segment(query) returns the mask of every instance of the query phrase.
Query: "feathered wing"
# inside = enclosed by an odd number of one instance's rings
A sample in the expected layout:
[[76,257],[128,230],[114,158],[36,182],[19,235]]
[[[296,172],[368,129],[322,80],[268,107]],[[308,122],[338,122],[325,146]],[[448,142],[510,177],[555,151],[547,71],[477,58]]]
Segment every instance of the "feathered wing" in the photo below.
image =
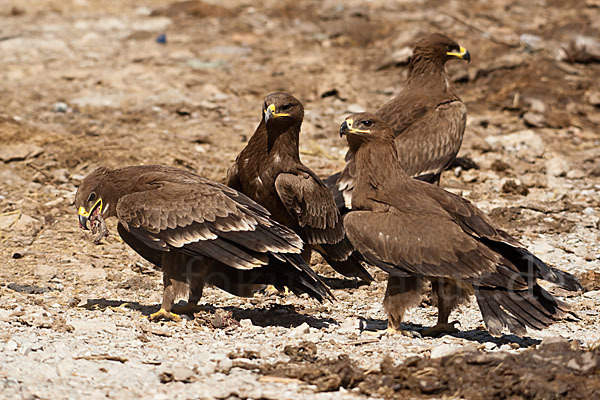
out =
[[275,189],[281,201],[289,213],[296,218],[300,227],[304,229],[307,240],[310,244],[334,244],[340,242],[344,237],[344,232],[341,217],[329,192],[319,179],[311,173],[301,172],[296,174],[288,173],[280,173],[275,180]]
[[174,182],[164,181],[157,189],[132,193],[122,197],[117,206],[118,218],[125,228],[148,246],[157,250],[174,248],[191,255],[208,256],[236,268],[247,269],[264,265],[268,262],[265,253],[300,253],[302,246],[300,239],[292,232],[270,220],[266,210],[230,189],[213,183],[181,184]]
[[[344,223],[348,237],[356,249],[364,256],[367,261],[376,265],[393,275],[406,276],[416,275],[452,278],[472,281],[477,280],[484,280],[491,285],[504,283],[496,274],[498,265],[503,260],[473,238],[463,233],[461,229],[448,218],[440,215],[429,215],[421,213],[400,213],[391,208],[389,212],[352,211],[345,216]],[[518,278],[508,271],[501,271],[507,274],[506,278]],[[527,282],[518,281],[522,286]]]
[[284,173],[279,174],[275,181],[275,187],[279,198],[290,214],[296,218],[300,226],[304,231],[308,242],[321,254],[331,267],[344,276],[353,277],[358,277],[368,282],[374,281],[372,277],[361,263],[361,258],[354,250],[353,245],[346,239],[342,219],[330,192],[317,176],[309,172],[302,172],[298,174]]
[[303,245],[302,241],[294,232],[272,220],[264,208],[242,194],[230,188],[199,177],[178,182],[175,176],[161,177],[147,177],[155,188],[126,195],[121,198],[117,206],[117,215],[126,235],[136,247],[147,246],[148,259],[153,262],[157,251],[179,251],[192,257],[209,257],[229,268],[248,272],[237,274],[245,280],[263,275],[267,278],[280,279],[288,268],[293,268],[288,273],[298,280],[308,282],[319,299],[332,297],[318,277],[302,259],[300,255]]
[[573,275],[549,266],[526,249],[521,243],[504,231],[495,227],[488,217],[479,209],[467,200],[454,194],[425,183],[415,182],[422,190],[426,191],[427,195],[434,200],[450,215],[454,222],[460,226],[463,231],[478,239],[489,248],[507,259],[518,268],[519,272],[529,280],[536,279],[542,279],[558,285],[568,290],[575,291],[583,290],[582,286]]
[[423,181],[431,182],[449,166],[456,156],[461,146],[466,123],[467,110],[465,105],[459,101],[439,104],[433,108],[396,135],[395,142],[400,164],[403,170],[410,176]]
[[485,322],[492,334],[499,335],[504,327],[517,334],[523,334],[526,327],[540,329],[563,317],[568,307],[548,293],[536,283],[533,277],[510,257],[488,246],[487,242],[471,235],[466,235],[462,228],[449,217],[394,212],[378,213],[367,211],[354,211],[346,215],[344,222],[349,239],[367,260],[391,274],[402,276],[442,277],[462,280],[472,284]]
[[346,164],[343,169],[343,170],[326,178],[324,182],[334,199],[336,206],[340,211],[341,214],[344,214],[352,208],[351,204],[355,181],[356,177],[354,157],[354,154],[349,150],[346,155]]

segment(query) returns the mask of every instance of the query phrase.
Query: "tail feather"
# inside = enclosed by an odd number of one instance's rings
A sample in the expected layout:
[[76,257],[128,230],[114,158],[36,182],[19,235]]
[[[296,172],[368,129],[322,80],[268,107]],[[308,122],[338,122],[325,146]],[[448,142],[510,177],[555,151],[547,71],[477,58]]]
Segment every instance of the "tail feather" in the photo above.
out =
[[483,242],[491,248],[500,253],[518,267],[522,275],[529,281],[536,279],[542,279],[557,285],[569,291],[583,291],[583,287],[574,275],[549,266],[540,259],[524,248],[511,245],[512,244],[483,239]]
[[519,335],[524,335],[527,327],[538,330],[545,328],[563,317],[568,310],[568,306],[554,297],[538,285],[534,285],[530,290],[516,291],[511,291],[504,289],[484,287],[475,287],[475,294],[486,325],[491,334],[496,336],[501,334],[503,328],[507,329],[512,333]]
[[365,282],[370,283],[374,281],[374,279],[364,266],[359,259],[359,254],[355,252],[349,256],[347,260],[340,261],[331,259],[325,254],[322,255],[326,262],[337,272],[347,277],[352,278],[356,277],[360,279]]
[[516,318],[509,314],[504,312],[492,301],[487,297],[476,293],[476,297],[486,326],[491,335],[496,336],[500,336],[504,327],[505,327],[511,332],[520,336],[526,334],[526,326]]
[[335,298],[329,289],[322,280],[308,265],[300,255],[294,254],[285,254],[285,258],[287,262],[295,267],[294,273],[293,273],[287,278],[290,282],[282,286],[288,286],[295,294],[296,291],[305,292],[322,303],[326,299],[330,301],[336,300]]
[[257,289],[263,285],[272,285],[281,290],[286,286],[297,295],[306,293],[311,297],[322,303],[326,299],[333,302],[334,298],[330,291],[318,276],[304,261],[298,254],[283,254],[279,253],[277,258],[273,257],[267,265],[251,269],[238,269],[216,261],[210,267],[206,278],[206,282],[230,293],[236,295],[249,296],[253,289]]
[[541,260],[532,254],[527,252],[533,259],[535,264],[539,271],[539,278],[555,284],[567,290],[574,291],[584,291],[583,287],[575,276],[567,272],[548,266]]

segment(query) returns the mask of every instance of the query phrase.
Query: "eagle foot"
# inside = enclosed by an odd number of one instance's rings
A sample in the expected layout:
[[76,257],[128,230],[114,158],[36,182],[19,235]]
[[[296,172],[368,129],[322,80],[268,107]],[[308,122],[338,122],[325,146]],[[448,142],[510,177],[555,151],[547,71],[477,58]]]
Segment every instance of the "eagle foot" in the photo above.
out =
[[264,291],[267,296],[281,294],[284,296],[288,296],[290,293],[290,289],[286,286],[284,286],[284,288],[283,292],[280,292],[276,287],[272,285],[268,285]]
[[422,338],[419,332],[408,330],[401,329],[397,328],[388,327],[387,329],[383,330],[367,331],[363,331],[364,334],[371,336],[381,337],[385,335],[397,335],[397,334],[408,337],[413,338]]
[[421,331],[421,335],[424,336],[435,337],[446,334],[450,334],[460,332],[455,326],[456,324],[460,324],[459,321],[453,321],[449,323],[439,323],[432,327]]
[[418,332],[410,330],[396,328],[392,327],[389,327],[385,330],[386,334],[392,335],[397,334],[411,338],[422,338],[421,334]]
[[152,314],[147,318],[151,321],[155,322],[161,320],[168,320],[176,322],[180,322],[182,318],[178,315],[174,313],[167,311],[163,308],[160,309],[160,310],[155,313]]

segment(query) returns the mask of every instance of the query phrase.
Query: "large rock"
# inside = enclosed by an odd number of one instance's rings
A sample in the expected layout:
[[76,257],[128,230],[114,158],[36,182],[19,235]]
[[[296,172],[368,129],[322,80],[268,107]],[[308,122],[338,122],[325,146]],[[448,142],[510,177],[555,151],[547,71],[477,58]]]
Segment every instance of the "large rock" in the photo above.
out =
[[20,143],[16,144],[2,146],[0,150],[0,160],[5,162],[20,161],[40,155],[44,151],[41,147],[34,144],[26,143]]
[[459,346],[451,344],[442,344],[437,346],[436,346],[431,349],[430,357],[433,359],[440,358],[451,355],[463,350],[463,346]]
[[488,136],[485,141],[492,149],[497,151],[502,150],[523,157],[533,156],[538,158],[542,157],[545,151],[545,145],[543,139],[537,134],[531,130],[528,129],[505,135]]

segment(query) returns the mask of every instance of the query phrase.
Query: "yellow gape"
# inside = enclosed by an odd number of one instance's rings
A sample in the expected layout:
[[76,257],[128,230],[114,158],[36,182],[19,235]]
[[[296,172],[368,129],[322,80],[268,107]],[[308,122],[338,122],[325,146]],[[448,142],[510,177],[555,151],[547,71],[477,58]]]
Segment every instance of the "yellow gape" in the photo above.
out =
[[265,112],[270,113],[271,117],[278,117],[289,116],[289,114],[287,113],[276,113],[276,108],[274,104],[270,104],[265,111]]
[[465,48],[461,46],[459,50],[459,52],[447,52],[446,54],[448,55],[457,57],[462,59],[468,52]]
[[370,130],[364,130],[353,128],[353,119],[346,119],[345,121],[348,127],[350,133],[363,133],[368,134],[372,131]]
[[84,217],[89,218],[92,213],[98,208],[98,213],[102,213],[102,200],[101,198],[96,201],[92,207],[91,207],[89,212],[83,207],[81,206],[78,211],[78,215]]

